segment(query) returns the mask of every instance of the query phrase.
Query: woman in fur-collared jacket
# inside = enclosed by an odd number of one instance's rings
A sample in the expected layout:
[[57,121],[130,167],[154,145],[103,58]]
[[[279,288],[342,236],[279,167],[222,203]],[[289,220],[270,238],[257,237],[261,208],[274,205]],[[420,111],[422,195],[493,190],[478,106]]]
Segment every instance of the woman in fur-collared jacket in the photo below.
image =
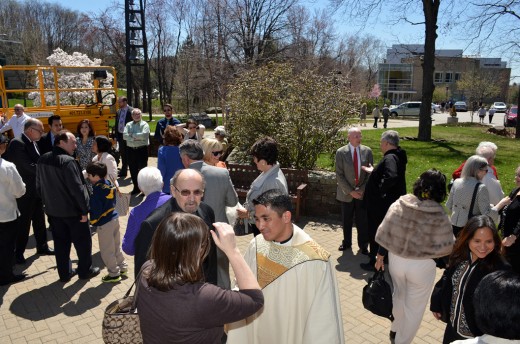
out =
[[413,193],[402,196],[391,205],[376,234],[376,240],[380,245],[375,264],[376,271],[384,267],[384,258],[388,252],[390,274],[394,285],[393,302],[393,312],[394,320],[391,327],[390,336],[392,343],[411,343],[414,338],[419,327],[432,289],[435,281],[436,265],[434,258],[439,258],[451,254],[454,242],[454,238],[449,218],[440,204],[446,197],[446,177],[439,171],[432,169],[421,174],[420,178],[414,184]]

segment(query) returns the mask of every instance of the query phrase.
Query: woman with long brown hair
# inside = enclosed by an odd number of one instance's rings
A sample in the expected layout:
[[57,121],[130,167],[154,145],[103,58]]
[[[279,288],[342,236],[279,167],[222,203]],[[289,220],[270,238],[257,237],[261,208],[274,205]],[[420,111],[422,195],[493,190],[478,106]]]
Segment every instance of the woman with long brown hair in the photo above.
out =
[[137,305],[139,310],[141,331],[145,343],[221,343],[224,324],[243,319],[259,310],[263,305],[263,295],[256,279],[236,246],[233,229],[227,224],[215,223],[211,234],[216,245],[227,255],[234,271],[239,291],[226,290],[214,285],[204,282],[202,264],[210,249],[209,229],[202,219],[194,215],[186,213],[174,213],[160,223],[153,237],[149,260],[143,266],[138,281]]
[[[478,284],[486,275],[492,272],[509,268],[502,255],[502,244],[494,222],[489,216],[481,215],[471,218],[460,233],[458,237],[449,260],[449,266],[447,272],[447,284],[443,289],[447,291],[444,302],[449,303],[449,319],[445,330],[443,343],[447,344],[457,340],[472,338],[483,334],[476,324],[473,303],[473,295]],[[441,317],[439,306],[432,304],[430,308],[437,319]]]

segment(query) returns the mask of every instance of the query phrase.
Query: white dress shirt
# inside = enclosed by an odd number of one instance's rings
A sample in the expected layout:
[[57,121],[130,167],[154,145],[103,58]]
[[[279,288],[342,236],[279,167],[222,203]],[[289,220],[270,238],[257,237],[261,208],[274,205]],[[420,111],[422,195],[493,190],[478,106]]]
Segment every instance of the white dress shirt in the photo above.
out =
[[25,185],[14,164],[5,160],[0,157],[0,222],[3,223],[13,221],[20,215],[19,211],[17,207],[16,199],[24,195],[26,190]]
[[25,123],[30,117],[24,113],[20,116],[14,115],[10,118],[8,122],[3,125],[0,130],[0,134],[12,128],[14,135],[15,138],[19,137],[24,130],[24,125]]

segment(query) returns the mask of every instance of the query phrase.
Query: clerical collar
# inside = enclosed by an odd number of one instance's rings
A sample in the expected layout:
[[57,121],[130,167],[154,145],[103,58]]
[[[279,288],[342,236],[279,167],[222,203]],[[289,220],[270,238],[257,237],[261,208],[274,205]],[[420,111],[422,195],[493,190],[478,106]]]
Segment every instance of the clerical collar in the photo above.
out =
[[292,238],[293,236],[293,232],[291,232],[291,236],[287,239],[283,241],[279,242],[273,241],[275,243],[281,245],[288,243]]

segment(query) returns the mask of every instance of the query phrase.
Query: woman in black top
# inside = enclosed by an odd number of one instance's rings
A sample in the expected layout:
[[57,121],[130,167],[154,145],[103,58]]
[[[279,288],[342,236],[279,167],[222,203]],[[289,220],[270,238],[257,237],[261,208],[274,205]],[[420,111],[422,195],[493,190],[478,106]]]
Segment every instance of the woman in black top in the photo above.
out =
[[[473,295],[479,282],[489,273],[507,268],[507,264],[501,254],[502,244],[495,225],[492,219],[485,215],[480,215],[471,218],[461,232],[458,237],[449,261],[446,300],[446,304],[449,303],[449,317],[443,340],[444,344],[457,340],[472,338],[483,334],[476,324],[473,300]],[[432,303],[431,308],[436,319],[440,319],[440,311]]]
[[520,235],[520,165],[515,172],[515,178],[516,188],[513,189],[509,196],[511,203],[505,207],[503,209],[501,213],[502,218],[503,240],[502,242],[505,247],[505,254],[506,258],[516,272],[520,274],[520,241],[518,238]]

